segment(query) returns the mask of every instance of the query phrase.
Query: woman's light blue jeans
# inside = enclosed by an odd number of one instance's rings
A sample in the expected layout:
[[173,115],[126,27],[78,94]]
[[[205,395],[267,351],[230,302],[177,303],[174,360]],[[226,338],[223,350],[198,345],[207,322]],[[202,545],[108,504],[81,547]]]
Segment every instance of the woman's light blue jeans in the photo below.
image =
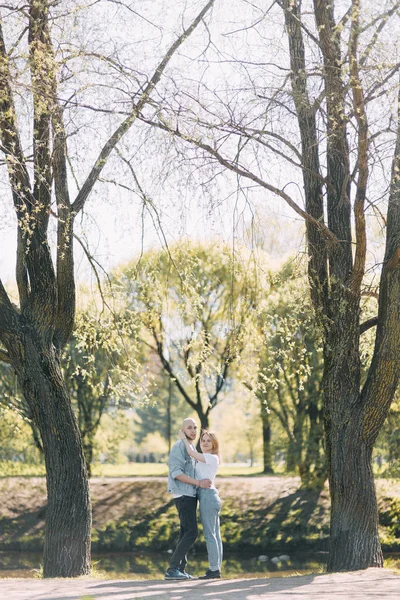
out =
[[217,489],[207,489],[199,488],[198,495],[200,510],[200,518],[203,528],[204,537],[206,542],[210,570],[215,571],[221,569],[223,554],[223,549],[220,531],[220,516],[221,502]]

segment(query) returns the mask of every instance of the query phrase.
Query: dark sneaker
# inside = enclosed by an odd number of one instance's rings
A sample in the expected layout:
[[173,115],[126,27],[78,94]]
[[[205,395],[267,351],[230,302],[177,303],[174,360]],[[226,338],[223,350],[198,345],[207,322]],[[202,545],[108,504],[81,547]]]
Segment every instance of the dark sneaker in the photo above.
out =
[[189,580],[190,576],[186,573],[184,572],[182,573],[179,569],[175,568],[169,568],[166,572],[164,578],[166,580],[172,580],[181,581],[185,580],[185,581]]
[[211,571],[209,568],[204,575],[199,577],[198,579],[202,580],[211,579],[217,579],[221,578],[221,574],[220,570]]

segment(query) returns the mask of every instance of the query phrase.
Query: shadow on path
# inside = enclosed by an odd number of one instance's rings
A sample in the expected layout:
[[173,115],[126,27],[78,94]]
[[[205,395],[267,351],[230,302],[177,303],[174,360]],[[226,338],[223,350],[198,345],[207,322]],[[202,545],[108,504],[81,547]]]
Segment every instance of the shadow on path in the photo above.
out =
[[9,600],[150,600],[277,600],[288,599],[305,600],[325,598],[339,600],[393,600],[399,597],[400,577],[384,569],[369,569],[365,571],[349,573],[298,576],[287,578],[220,580],[211,582],[196,580],[188,582],[138,581],[100,581],[91,579],[59,580],[0,580],[0,597]]

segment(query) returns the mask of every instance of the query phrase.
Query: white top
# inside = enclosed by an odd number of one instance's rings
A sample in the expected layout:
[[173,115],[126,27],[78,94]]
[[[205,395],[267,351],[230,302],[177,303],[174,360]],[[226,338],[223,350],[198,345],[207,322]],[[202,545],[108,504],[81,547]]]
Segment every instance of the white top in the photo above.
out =
[[214,481],[218,469],[219,463],[219,457],[215,454],[204,453],[205,463],[197,461],[195,470],[196,478],[200,480],[201,479],[209,479],[213,482],[210,489],[215,489]]

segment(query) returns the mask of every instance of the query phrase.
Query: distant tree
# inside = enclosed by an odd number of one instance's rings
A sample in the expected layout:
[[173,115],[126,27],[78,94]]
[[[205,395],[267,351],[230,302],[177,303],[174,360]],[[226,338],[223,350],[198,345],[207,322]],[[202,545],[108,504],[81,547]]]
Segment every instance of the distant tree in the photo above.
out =
[[115,371],[122,363],[122,354],[117,342],[119,333],[115,331],[116,326],[113,322],[112,316],[103,322],[88,311],[78,313],[75,330],[64,351],[63,362],[63,370],[71,400],[76,414],[89,476],[91,475],[91,468],[93,457],[94,440],[103,415],[117,401],[112,379]]
[[263,342],[259,363],[259,394],[268,398],[268,408],[279,421],[287,437],[286,467],[288,471],[299,471],[304,486],[322,486],[327,476],[325,461],[324,442],[322,385],[323,363],[321,330],[317,321],[307,293],[304,275],[294,273],[289,263],[276,277],[269,296],[266,310],[261,315]]
[[137,443],[141,444],[148,434],[158,432],[162,438],[166,440],[169,451],[176,438],[177,433],[181,426],[182,422],[188,408],[184,399],[171,379],[160,367],[159,362],[156,367],[158,372],[154,378],[152,387],[149,393],[150,398],[145,402],[135,404],[135,409],[139,422],[135,430],[134,438]]
[[[40,454],[33,440],[30,427],[26,420],[14,410],[0,406],[0,461],[12,461],[15,465],[18,474],[18,463],[31,464],[36,464],[40,462]],[[14,474],[5,472],[1,474]]]
[[170,248],[170,252],[149,252],[136,263],[123,268],[114,278],[114,293],[126,298],[126,303],[130,311],[140,316],[143,328],[143,342],[158,358],[162,368],[188,406],[197,413],[202,428],[208,428],[210,411],[220,402],[222,394],[229,386],[229,379],[233,374],[233,369],[245,346],[248,329],[254,311],[255,291],[256,284],[251,264],[243,262],[227,248],[220,248],[216,246],[193,246],[183,243]]
[[380,472],[387,477],[400,477],[400,395],[398,390],[394,401],[392,405],[387,419],[378,438],[375,450],[379,458]]
[[262,269],[265,281],[259,284],[263,292],[260,296],[253,328],[253,335],[247,349],[247,355],[243,362],[253,368],[242,367],[241,378],[244,384],[259,399],[263,436],[264,473],[273,473],[272,431],[276,429],[277,420],[286,437],[286,467],[288,471],[297,471],[301,474],[303,485],[322,485],[326,477],[324,465],[324,444],[321,385],[323,364],[320,329],[307,293],[304,269],[290,261],[275,273]]

